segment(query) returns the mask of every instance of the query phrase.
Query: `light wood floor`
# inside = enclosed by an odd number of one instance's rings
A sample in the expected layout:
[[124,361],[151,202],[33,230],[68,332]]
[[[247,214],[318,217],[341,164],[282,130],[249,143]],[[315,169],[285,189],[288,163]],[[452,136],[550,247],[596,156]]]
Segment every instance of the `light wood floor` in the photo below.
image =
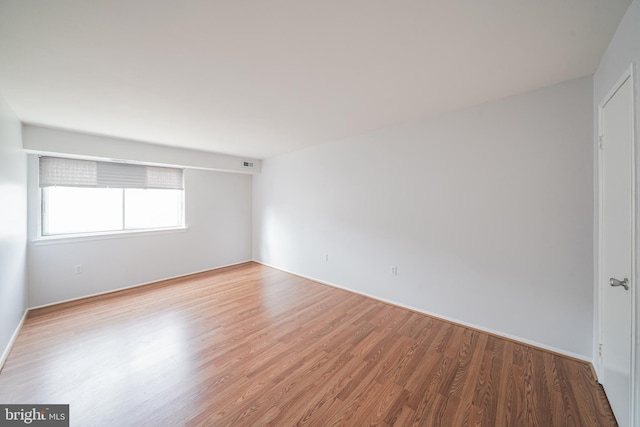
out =
[[588,364],[453,324],[252,263],[33,311],[28,317],[0,376],[0,403],[70,403],[72,426],[173,426],[188,425],[225,426],[265,425],[364,426],[370,425],[423,426],[611,426],[616,424],[601,388],[595,381]]

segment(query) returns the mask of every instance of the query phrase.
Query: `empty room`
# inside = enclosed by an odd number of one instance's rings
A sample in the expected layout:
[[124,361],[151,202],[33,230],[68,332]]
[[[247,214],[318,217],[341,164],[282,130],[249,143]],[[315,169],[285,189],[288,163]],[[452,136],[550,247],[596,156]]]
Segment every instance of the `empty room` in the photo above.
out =
[[210,1],[0,0],[0,426],[376,426],[640,426],[640,293],[636,290],[640,271],[640,0]]

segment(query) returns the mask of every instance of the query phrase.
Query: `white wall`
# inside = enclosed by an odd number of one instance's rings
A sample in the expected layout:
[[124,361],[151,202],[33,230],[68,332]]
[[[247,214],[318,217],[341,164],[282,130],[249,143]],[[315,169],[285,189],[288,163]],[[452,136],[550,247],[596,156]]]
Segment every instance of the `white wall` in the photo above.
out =
[[[247,173],[260,173],[261,161],[254,159],[160,145],[119,138],[82,133],[27,124],[23,126],[23,145],[25,150],[32,153],[57,155],[74,157],[78,156],[83,157],[102,159],[119,159],[142,163],[161,164],[201,169]],[[242,167],[242,160],[247,160],[254,163],[254,168],[250,169]]]
[[[29,306],[34,307],[127,287],[246,261],[251,260],[251,201],[252,183],[250,175],[185,169],[186,207],[186,217],[187,231],[68,243],[40,244],[32,241],[36,236],[36,214],[39,209],[37,183],[37,156],[29,156]],[[74,266],[78,264],[82,265],[83,273],[74,275]]]
[[[635,65],[634,76],[635,84],[634,91],[636,111],[635,117],[636,141],[636,163],[640,168],[640,92],[638,88],[640,77],[640,0],[634,0],[628,9],[602,59],[594,76],[594,94],[593,111],[594,119],[597,120],[598,114],[598,107],[604,99],[631,65]],[[595,225],[594,229],[595,243],[594,259],[597,261],[593,279],[595,300],[594,355],[598,344],[599,330],[599,314],[598,309],[599,303],[597,259],[598,237],[597,225],[599,200],[598,188],[595,184],[596,200],[594,207]],[[636,373],[636,405],[640,408],[640,369]],[[636,365],[640,368],[640,339],[636,339],[637,348],[636,353],[637,360]],[[593,149],[596,153],[597,134],[598,126],[594,127]],[[638,201],[640,201],[640,174],[638,174],[636,188]],[[640,313],[640,292],[636,292],[636,302],[637,312]],[[598,172],[598,166],[597,157],[595,157],[595,179],[597,184]],[[638,234],[637,241],[638,247],[636,253],[640,255],[640,234]],[[640,259],[636,259],[636,271],[640,272]],[[638,232],[640,232],[640,219],[636,218]],[[597,357],[595,363],[597,371],[599,368]],[[636,318],[636,325],[640,319]]]
[[7,354],[7,350],[13,335],[21,320],[26,307],[26,239],[27,227],[26,218],[27,196],[27,168],[26,155],[22,152],[21,123],[0,94],[0,369]]
[[[592,354],[593,258],[592,78],[583,78],[519,96],[271,158],[263,162],[261,175],[254,176],[253,216],[254,220],[253,257],[261,262],[380,298],[590,359]],[[391,265],[399,267],[395,277],[390,274]]]

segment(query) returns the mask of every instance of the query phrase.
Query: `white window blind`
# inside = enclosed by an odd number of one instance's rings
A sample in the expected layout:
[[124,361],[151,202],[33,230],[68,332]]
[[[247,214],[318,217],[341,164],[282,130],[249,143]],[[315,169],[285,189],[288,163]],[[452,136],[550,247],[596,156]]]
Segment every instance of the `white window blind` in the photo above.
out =
[[40,160],[40,188],[55,186],[78,187],[111,188],[165,189],[172,189],[183,190],[183,169],[139,165],[122,163],[100,162],[87,160],[46,157],[42,156]]

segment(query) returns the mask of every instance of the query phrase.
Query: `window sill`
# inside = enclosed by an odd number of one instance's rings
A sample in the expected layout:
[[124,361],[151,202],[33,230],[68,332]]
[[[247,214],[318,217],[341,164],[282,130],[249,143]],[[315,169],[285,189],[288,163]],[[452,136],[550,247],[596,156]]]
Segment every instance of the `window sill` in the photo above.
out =
[[137,237],[156,235],[179,233],[188,231],[188,227],[183,227],[167,228],[157,229],[131,230],[95,233],[76,234],[47,236],[42,236],[32,240],[34,246],[74,243],[101,240]]

